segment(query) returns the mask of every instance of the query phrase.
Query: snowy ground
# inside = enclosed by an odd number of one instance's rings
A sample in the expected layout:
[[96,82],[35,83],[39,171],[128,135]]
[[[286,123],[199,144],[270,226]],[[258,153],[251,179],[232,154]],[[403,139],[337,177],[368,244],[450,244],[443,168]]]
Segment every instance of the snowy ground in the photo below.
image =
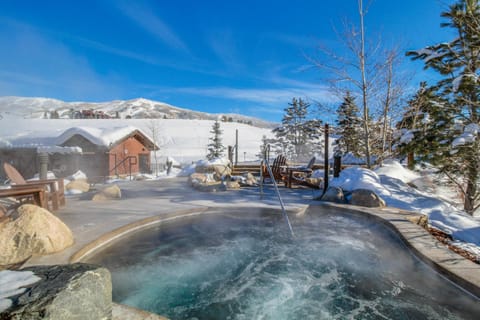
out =
[[[428,170],[413,172],[406,169],[396,161],[385,161],[382,166],[373,171],[360,168],[350,168],[343,171],[339,178],[331,179],[330,186],[338,186],[346,190],[361,188],[373,190],[385,200],[388,206],[421,213],[427,215],[432,226],[448,233],[453,237],[456,245],[480,257],[480,217],[472,217],[460,209],[461,203],[455,190],[438,183],[435,176]],[[205,158],[208,141],[213,122],[198,120],[159,120],[156,124],[160,129],[160,140],[162,162],[168,157],[183,164],[185,169],[173,168],[169,175],[162,171],[158,176],[144,176],[148,179],[164,179],[180,175],[185,176],[193,171],[195,165],[185,165]],[[149,120],[76,120],[4,119],[0,123],[0,146],[29,142],[39,144],[59,135],[67,129],[76,126],[91,126],[105,128],[120,127],[130,125],[149,133],[149,127],[153,122]],[[235,145],[235,131],[239,129],[239,148],[240,160],[257,160],[262,136],[272,137],[271,130],[236,123],[222,123],[225,145]],[[23,285],[37,280],[31,275],[0,274],[0,291],[0,310],[9,306],[10,302],[7,298]]]
[[[209,140],[212,136],[211,132],[214,121],[208,120],[151,119],[72,119],[68,120],[62,119],[35,119],[3,118],[0,122],[0,147],[11,146],[26,146],[39,147],[46,144],[53,144],[57,138],[69,128],[78,127],[103,129],[102,132],[108,132],[115,128],[120,128],[129,126],[140,129],[147,135],[153,138],[151,127],[155,127],[158,134],[156,143],[160,148],[158,154],[160,163],[165,163],[167,157],[171,157],[181,163],[186,164],[202,159],[206,156]],[[263,136],[274,137],[271,130],[238,123],[221,122],[222,142],[224,146],[235,146],[236,131],[238,130],[238,145],[239,161],[247,161],[258,160],[257,154],[259,154]]]
[[387,206],[420,213],[428,216],[430,225],[451,235],[455,241],[455,245],[471,252],[480,258],[480,217],[473,217],[459,208],[460,204],[454,189],[438,185],[434,182],[436,178],[428,171],[417,173],[404,168],[399,162],[390,160],[384,162],[383,166],[372,171],[361,168],[349,168],[341,172],[340,177],[331,181],[330,186],[336,186],[349,191],[360,188],[372,190],[382,197],[386,202]]

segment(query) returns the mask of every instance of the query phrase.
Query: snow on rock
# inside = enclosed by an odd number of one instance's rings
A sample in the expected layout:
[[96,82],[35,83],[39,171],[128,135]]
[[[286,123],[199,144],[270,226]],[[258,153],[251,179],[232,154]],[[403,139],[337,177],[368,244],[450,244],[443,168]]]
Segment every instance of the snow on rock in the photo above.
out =
[[79,170],[67,178],[70,180],[87,180],[87,177],[85,173],[80,170]]
[[228,166],[231,164],[228,158],[215,158],[215,159],[209,160],[201,160],[197,162],[197,166],[201,165],[204,166],[221,165]]
[[380,177],[374,172],[370,170],[364,168],[356,167],[352,167],[341,171],[339,178],[334,178],[329,186],[342,188],[344,190],[348,191],[352,191],[356,189],[367,189],[373,191],[382,198],[391,196],[391,192],[387,189],[381,184]]
[[177,175],[177,176],[182,177],[187,177],[194,173],[195,173],[196,163],[193,163],[189,165],[184,167]]
[[23,293],[26,289],[21,287],[32,285],[42,279],[37,276],[31,271],[18,271],[4,270],[0,272],[0,312],[3,312],[11,306],[12,302],[9,297],[17,295]]
[[382,175],[398,179],[405,183],[410,182],[419,178],[420,176],[416,173],[403,167],[398,161],[392,159],[388,159],[383,162],[382,166],[375,169],[374,171],[380,176]]

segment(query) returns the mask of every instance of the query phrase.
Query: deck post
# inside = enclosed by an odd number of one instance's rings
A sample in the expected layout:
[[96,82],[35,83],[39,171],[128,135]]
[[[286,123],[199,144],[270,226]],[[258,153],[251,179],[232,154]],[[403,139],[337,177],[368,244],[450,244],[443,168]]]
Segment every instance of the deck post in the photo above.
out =
[[325,142],[324,151],[324,188],[323,193],[325,193],[328,188],[329,180],[329,125],[325,123],[324,134],[324,144]]
[[39,178],[40,180],[44,180],[47,179],[48,163],[49,160],[48,153],[42,152],[43,153],[39,153],[40,170],[39,174]]

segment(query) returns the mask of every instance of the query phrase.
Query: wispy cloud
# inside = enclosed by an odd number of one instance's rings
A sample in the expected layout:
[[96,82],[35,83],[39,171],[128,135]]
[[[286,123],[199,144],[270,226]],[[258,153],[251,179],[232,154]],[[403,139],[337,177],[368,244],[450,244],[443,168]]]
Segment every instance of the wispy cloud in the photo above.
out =
[[218,31],[218,30],[211,33],[207,36],[207,40],[213,52],[220,61],[227,67],[234,70],[238,71],[244,68],[243,64],[240,59],[237,47],[236,38],[230,30],[224,30]]
[[253,102],[264,105],[277,105],[284,107],[286,103],[290,102],[293,97],[300,97],[309,99],[309,100],[328,103],[335,102],[337,98],[330,93],[327,88],[316,86],[310,87],[295,87],[273,88],[264,88],[260,89],[254,88],[239,88],[219,87],[197,88],[192,87],[174,88],[162,88],[156,91],[161,92],[165,92],[187,94],[191,95],[232,100]]
[[72,39],[76,40],[79,44],[92,49],[106,53],[112,54],[117,56],[126,58],[153,65],[164,65],[158,61],[158,60],[148,56],[134,52],[126,50],[113,47],[99,42],[84,38],[69,36],[70,41]]
[[118,91],[112,83],[112,78],[98,74],[85,57],[76,54],[62,43],[39,32],[35,29],[25,24],[12,24],[3,24],[3,29],[0,33],[0,46],[9,50],[0,50],[0,95],[26,95],[51,96],[58,97],[59,95],[80,98],[87,96],[93,99],[102,97],[106,91],[113,95]]
[[141,28],[155,37],[171,48],[188,54],[189,50],[187,46],[162,19],[154,14],[150,8],[143,6],[135,1],[129,1],[127,2],[121,1],[116,3],[119,10],[127,17],[137,24]]

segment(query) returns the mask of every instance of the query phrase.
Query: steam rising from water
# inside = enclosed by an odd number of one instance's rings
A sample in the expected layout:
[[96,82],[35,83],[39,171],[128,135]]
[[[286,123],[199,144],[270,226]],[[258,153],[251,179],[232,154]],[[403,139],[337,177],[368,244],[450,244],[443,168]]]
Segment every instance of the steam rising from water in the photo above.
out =
[[445,281],[439,281],[434,273],[413,258],[389,231],[367,220],[358,220],[348,216],[329,214],[308,217],[293,222],[296,238],[291,240],[280,216],[258,216],[242,220],[225,216],[199,219],[173,229],[162,227],[129,239],[103,252],[94,262],[104,264],[112,271],[115,301],[167,316],[173,319],[461,319],[480,314],[478,303]]

